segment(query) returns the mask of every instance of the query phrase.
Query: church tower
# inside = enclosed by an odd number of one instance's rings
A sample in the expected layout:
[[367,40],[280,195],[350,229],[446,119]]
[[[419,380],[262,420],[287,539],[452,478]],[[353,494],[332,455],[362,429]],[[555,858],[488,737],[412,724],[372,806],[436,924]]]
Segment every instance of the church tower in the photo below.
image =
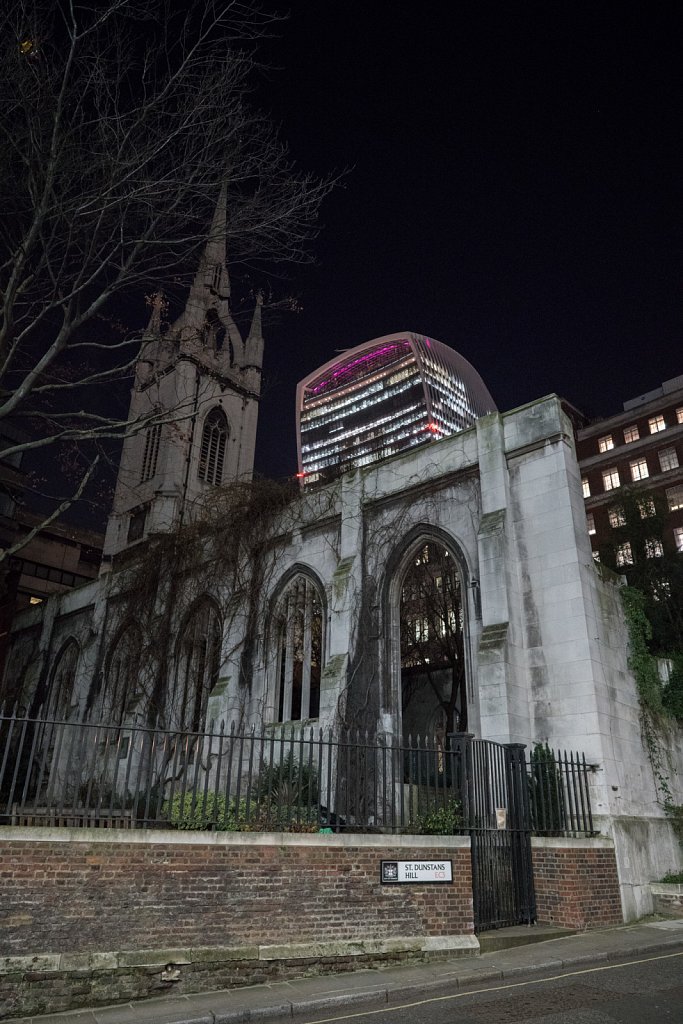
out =
[[[222,186],[210,231],[184,310],[170,328],[162,332],[161,315],[163,302],[160,295],[154,298],[151,319],[143,337],[131,399],[129,418],[133,432],[124,440],[112,512],[108,522],[104,549],[105,561],[152,534],[173,531],[193,516],[207,490],[230,481],[252,479],[263,351],[260,295],[257,300],[248,337],[243,340],[230,310],[230,285],[226,257],[227,212],[226,186]],[[147,426],[135,431],[135,424],[143,421]]]

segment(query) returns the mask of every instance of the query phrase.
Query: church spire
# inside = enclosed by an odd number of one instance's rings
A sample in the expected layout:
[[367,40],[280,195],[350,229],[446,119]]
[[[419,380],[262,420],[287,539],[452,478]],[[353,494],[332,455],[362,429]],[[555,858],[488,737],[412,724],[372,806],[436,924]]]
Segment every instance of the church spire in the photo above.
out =
[[227,182],[222,182],[207,239],[191,291],[201,294],[206,288],[214,298],[227,301],[230,296],[230,283],[227,268]]

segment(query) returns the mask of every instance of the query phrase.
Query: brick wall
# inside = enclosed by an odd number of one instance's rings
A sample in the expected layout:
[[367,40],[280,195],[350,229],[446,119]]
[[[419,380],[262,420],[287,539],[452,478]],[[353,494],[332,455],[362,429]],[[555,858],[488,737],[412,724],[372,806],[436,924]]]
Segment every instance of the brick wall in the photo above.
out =
[[[316,837],[316,844],[211,843],[143,842],[0,842],[1,897],[0,955],[14,955],[35,952],[84,952],[176,946],[239,946],[334,940],[463,934],[473,932],[469,849],[465,846],[447,851],[435,844],[421,847],[342,845],[331,837]],[[380,859],[440,859],[447,855],[454,860],[454,884],[383,887],[379,882]]]
[[612,842],[606,839],[574,840],[563,838],[532,838],[532,853],[538,922],[578,929],[603,927],[622,923],[623,919],[615,853]]
[[[98,830],[0,828],[0,1017],[32,1014],[158,994],[169,989],[161,977],[166,963],[180,964],[181,979],[172,991],[186,992],[248,984],[274,978],[351,969],[360,964],[477,952],[473,923],[469,840],[458,837],[413,837],[403,846],[399,837],[215,834],[183,833],[103,833]],[[384,886],[379,881],[381,859],[446,859],[453,860],[453,884]]]

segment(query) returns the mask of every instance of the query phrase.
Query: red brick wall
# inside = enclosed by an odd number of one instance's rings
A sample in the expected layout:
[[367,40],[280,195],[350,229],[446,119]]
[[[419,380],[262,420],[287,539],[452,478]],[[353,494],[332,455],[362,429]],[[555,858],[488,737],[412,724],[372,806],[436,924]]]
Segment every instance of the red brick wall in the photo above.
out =
[[567,840],[567,846],[545,845],[532,841],[532,853],[538,922],[578,929],[603,927],[623,923],[616,860],[613,847],[596,844],[589,847],[582,845],[571,846]]
[[[237,946],[412,936],[462,935],[473,932],[470,849],[349,846],[335,845],[332,837],[321,838],[318,845],[289,846],[102,842],[4,841],[0,835],[0,955],[17,955],[190,947]],[[442,859],[445,855],[453,860],[454,884],[382,886],[379,881],[380,859]]]

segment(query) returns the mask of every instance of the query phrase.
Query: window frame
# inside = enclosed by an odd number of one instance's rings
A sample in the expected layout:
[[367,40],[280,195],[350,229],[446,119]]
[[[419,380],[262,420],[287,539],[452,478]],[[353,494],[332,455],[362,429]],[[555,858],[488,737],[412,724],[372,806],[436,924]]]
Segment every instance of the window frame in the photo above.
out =
[[598,438],[598,449],[601,454],[614,449],[614,442],[612,434],[608,434]]
[[666,422],[663,414],[658,414],[648,419],[648,427],[651,435],[664,431],[666,428]]
[[[602,471],[602,475],[603,487],[606,492],[617,489],[621,486],[621,482],[618,467],[614,466]],[[616,483],[613,481],[616,477]]]
[[629,462],[629,468],[632,481],[637,482],[649,478],[650,474],[646,456],[642,456]]
[[623,428],[624,443],[627,444],[640,440],[639,428],[637,424],[633,424]]
[[[657,451],[657,452],[661,472],[664,473],[679,468],[679,463],[677,449],[673,446]],[[665,461],[666,462],[671,464],[664,465]]]

